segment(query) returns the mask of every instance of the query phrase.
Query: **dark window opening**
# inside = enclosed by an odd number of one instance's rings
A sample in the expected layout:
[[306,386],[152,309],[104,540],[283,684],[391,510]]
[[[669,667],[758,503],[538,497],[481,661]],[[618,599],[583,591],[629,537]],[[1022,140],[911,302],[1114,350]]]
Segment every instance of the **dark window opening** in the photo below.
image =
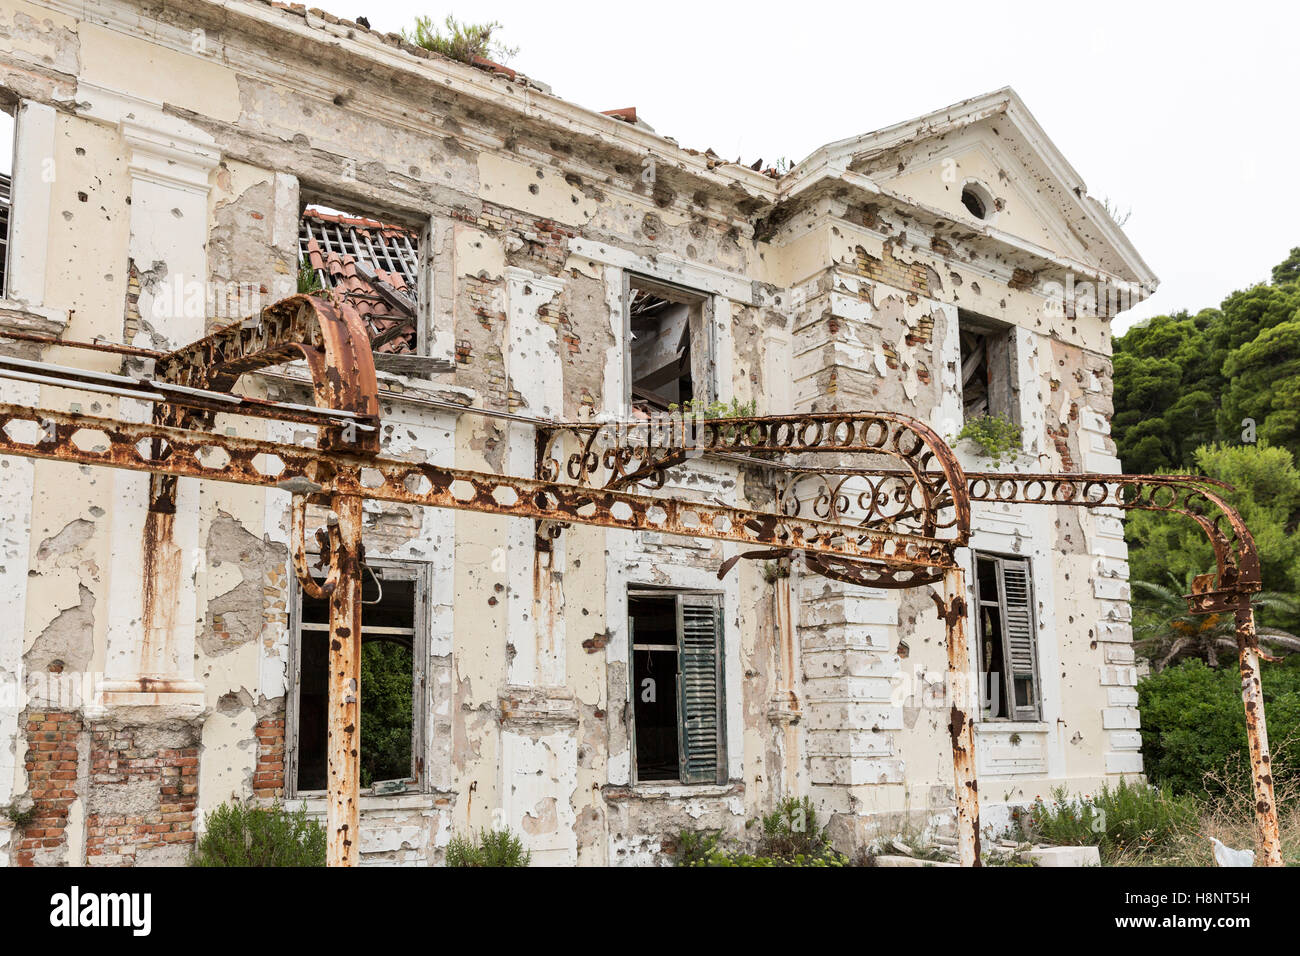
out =
[[338,292],[355,308],[369,329],[372,348],[377,354],[419,354],[419,296],[421,265],[421,238],[415,231],[400,225],[312,204],[305,207],[300,219],[298,292],[311,293],[326,290]]
[[722,666],[721,605],[718,595],[704,593],[640,592],[629,594],[629,628],[631,633],[633,717],[632,734],[635,758],[635,779],[639,782],[725,783],[726,775]]
[[633,629],[633,682],[637,777],[643,781],[678,780],[679,774],[677,677],[678,667],[678,649],[675,599],[668,598],[631,598],[628,603]]
[[975,554],[978,657],[981,712],[984,719],[1037,720],[1040,714],[1037,683],[1036,640],[1029,564],[1027,560]]
[[[362,597],[361,726],[361,785],[383,793],[418,787],[421,767],[416,706],[424,678],[417,664],[418,575],[410,568],[382,566],[369,568],[363,577]],[[329,603],[301,593],[297,658],[296,793],[325,790],[327,783],[328,665]]]
[[704,297],[633,276],[629,283],[628,329],[629,334],[628,365],[631,406],[639,412],[666,411],[672,406],[685,406],[694,401],[706,403],[711,400],[708,378],[709,349],[705,332]]
[[1013,329],[959,309],[961,396],[964,421],[987,416],[1000,416],[1014,423],[1019,423],[1018,398],[1018,382],[1016,374]]
[[978,219],[983,220],[987,214],[987,209],[984,201],[977,192],[969,186],[963,189],[961,196],[961,201],[963,205],[971,215]]

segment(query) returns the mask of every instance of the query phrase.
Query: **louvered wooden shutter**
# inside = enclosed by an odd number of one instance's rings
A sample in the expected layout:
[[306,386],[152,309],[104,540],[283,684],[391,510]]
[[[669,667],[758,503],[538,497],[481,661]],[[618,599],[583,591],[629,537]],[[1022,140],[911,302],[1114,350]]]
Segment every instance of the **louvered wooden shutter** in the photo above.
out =
[[1008,691],[1011,696],[1012,711],[1017,719],[1037,719],[1039,712],[1036,661],[1036,646],[1029,564],[1023,561],[1003,559],[998,562],[1006,644],[1005,659],[1010,678]]
[[726,783],[723,709],[721,604],[719,595],[683,594],[677,596],[679,651],[678,697],[680,714],[680,736],[679,757],[682,783]]

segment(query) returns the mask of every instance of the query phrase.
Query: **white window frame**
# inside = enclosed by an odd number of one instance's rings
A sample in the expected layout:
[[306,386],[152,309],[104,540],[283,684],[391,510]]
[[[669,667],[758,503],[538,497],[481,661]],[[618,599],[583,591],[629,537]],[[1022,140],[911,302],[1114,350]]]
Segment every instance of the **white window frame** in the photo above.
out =
[[[435,349],[435,321],[434,296],[436,289],[433,250],[435,239],[434,219],[431,215],[402,211],[390,214],[349,198],[332,197],[328,190],[319,190],[300,187],[298,211],[295,221],[294,247],[299,265],[303,262],[300,236],[302,216],[308,206],[319,206],[360,218],[369,218],[402,226],[416,233],[418,246],[415,279],[415,291],[417,300],[416,321],[417,348],[414,354],[421,357],[448,359],[455,349]],[[454,333],[449,337],[454,341]]]
[[[971,550],[971,565],[973,618],[971,622],[971,633],[975,641],[974,661],[978,678],[978,721],[988,723],[1037,723],[1043,720],[1043,688],[1038,619],[1035,597],[1034,560],[1028,556],[1002,554],[990,551]],[[1001,562],[1012,562],[1024,565],[1027,591],[1028,624],[1031,637],[1033,704],[1021,707],[1016,704],[1010,642],[1006,626],[1007,609],[1004,599],[1003,572]],[[981,649],[982,633],[980,617],[982,603],[998,603],[1002,632],[1002,650],[1003,670],[1001,692],[1007,695],[1007,716],[991,716],[986,713],[986,672]],[[999,592],[994,602],[981,593],[978,562],[982,559],[999,562],[996,569]]]
[[[662,279],[647,273],[623,269],[621,299],[622,303],[623,383],[622,397],[626,410],[631,411],[633,390],[631,321],[632,287],[639,283],[664,290],[698,302],[700,309],[700,327],[703,338],[704,395],[696,394],[695,399],[709,404],[718,400],[718,348],[716,324],[716,295],[704,289]],[[692,385],[699,388],[692,375]],[[692,337],[692,350],[696,343]]]
[[[366,557],[366,565],[377,570],[398,570],[412,573],[415,584],[415,623],[412,638],[413,678],[412,749],[414,788],[393,795],[430,792],[429,753],[429,715],[431,711],[433,689],[429,681],[432,566],[424,561]],[[299,790],[298,785],[301,644],[302,626],[302,588],[295,575],[290,574],[292,591],[290,610],[286,700],[285,768],[284,791],[286,799],[322,797],[327,793],[323,790]],[[308,555],[308,566],[315,569],[318,555]],[[372,788],[363,794],[374,795]]]
[[[724,785],[730,776],[729,763],[730,747],[728,700],[726,689],[727,678],[726,597],[724,591],[679,587],[655,587],[628,583],[626,591],[628,601],[627,730],[629,753],[629,782],[631,786],[694,787]],[[677,778],[641,781],[638,775],[636,739],[636,711],[635,654],[637,647],[635,630],[631,623],[630,603],[632,598],[676,599],[680,596],[709,597],[715,604],[717,633],[715,650],[717,698],[715,720],[718,736],[717,777],[709,781],[688,781],[683,779],[680,770]],[[676,653],[680,674],[681,662],[682,624],[679,606]],[[682,745],[681,687],[677,688],[679,749]]]

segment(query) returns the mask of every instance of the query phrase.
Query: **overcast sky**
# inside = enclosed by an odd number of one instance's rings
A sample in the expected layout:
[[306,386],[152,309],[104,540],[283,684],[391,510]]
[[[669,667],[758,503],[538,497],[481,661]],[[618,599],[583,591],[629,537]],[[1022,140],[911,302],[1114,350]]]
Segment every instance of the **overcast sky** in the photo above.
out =
[[1300,81],[1300,4],[1098,2],[1064,5],[1007,2],[839,3],[805,0],[796,3],[735,5],[669,0],[648,3],[476,0],[445,7],[421,0],[332,0],[324,5],[341,16],[367,15],[375,29],[398,30],[420,13],[503,22],[502,41],[520,50],[509,64],[551,86],[563,98],[600,110],[633,106],[658,131],[693,149],[711,147],[727,158],[799,160],[824,143],[889,125],[1007,84],[1014,87],[1095,196],[1132,211],[1125,230],[1162,282],[1156,295],[1120,319],[1120,328],[1145,315],[1217,305],[1228,292],[1262,280],[1300,239],[1300,129],[1295,109]]

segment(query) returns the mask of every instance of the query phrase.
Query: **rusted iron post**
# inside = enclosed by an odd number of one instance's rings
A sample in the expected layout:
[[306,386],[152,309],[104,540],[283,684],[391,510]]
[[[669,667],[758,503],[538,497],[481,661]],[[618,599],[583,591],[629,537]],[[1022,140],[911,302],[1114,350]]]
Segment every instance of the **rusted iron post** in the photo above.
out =
[[360,670],[361,664],[362,498],[354,495],[335,495],[332,502],[338,523],[331,528],[332,564],[337,573],[337,582],[329,599],[329,623],[330,627],[327,748],[328,762],[327,842],[327,866],[356,866],[359,843],[360,739],[361,705]]
[[1282,866],[1279,823],[1275,798],[1261,684],[1258,644],[1252,607],[1247,596],[1236,610],[1236,634],[1239,652],[1239,664],[1242,683],[1242,696],[1245,713],[1257,826],[1257,851],[1259,859],[1267,866]]
[[961,568],[945,569],[943,580],[944,591],[942,599],[937,593],[931,592],[938,608],[940,618],[945,622],[948,659],[948,685],[950,697],[950,724],[956,801],[959,862],[961,866],[980,867],[979,805],[976,772],[973,725],[969,714],[973,705],[965,623],[967,608],[965,593],[964,574]]

